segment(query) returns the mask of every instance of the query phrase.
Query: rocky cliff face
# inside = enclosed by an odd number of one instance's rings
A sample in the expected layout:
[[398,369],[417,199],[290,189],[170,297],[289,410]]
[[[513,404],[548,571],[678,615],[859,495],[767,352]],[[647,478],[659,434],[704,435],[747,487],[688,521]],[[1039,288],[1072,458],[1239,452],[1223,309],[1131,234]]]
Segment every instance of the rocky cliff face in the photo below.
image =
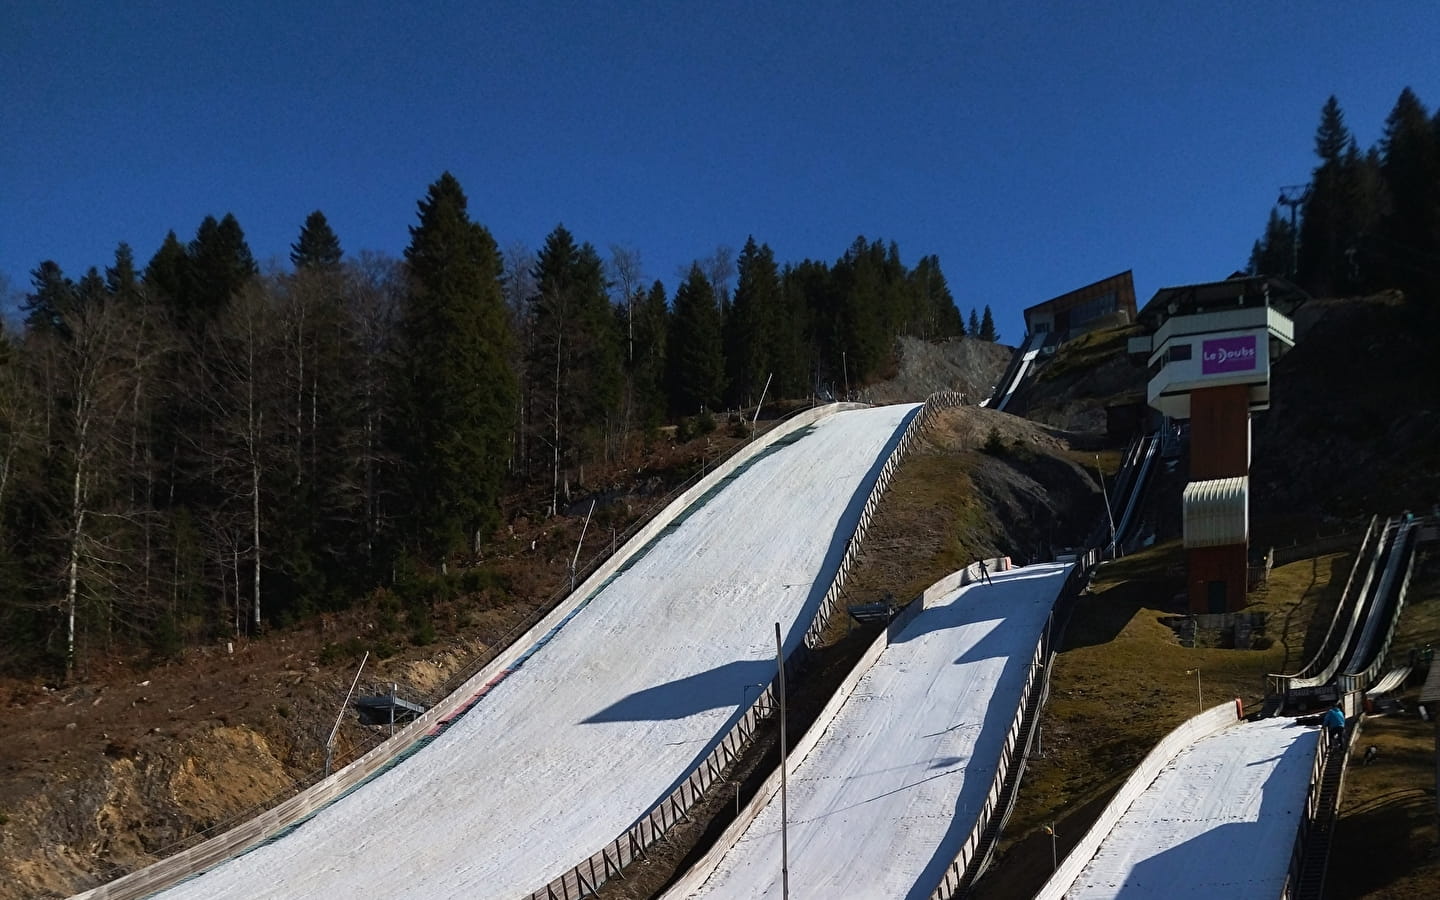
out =
[[212,726],[187,741],[151,740],[143,750],[112,744],[103,754],[70,753],[47,773],[14,782],[4,802],[5,822],[0,828],[0,898],[63,897],[103,880],[104,873],[120,874],[165,856],[185,837],[225,823],[242,812],[274,798],[293,782],[293,775],[268,737],[248,727]]
[[[278,802],[317,776],[323,765],[323,746],[359,660],[344,658],[325,663],[327,643],[340,636],[371,631],[366,609],[316,628],[220,648],[202,648],[165,667],[115,666],[64,688],[19,681],[0,682],[0,698],[8,698],[5,740],[0,743],[0,900],[64,897],[149,864]],[[412,648],[405,654],[370,664],[361,690],[373,689],[372,679],[400,682],[412,697],[435,688],[484,646],[453,637],[442,647]],[[384,735],[355,723],[352,716],[342,726],[336,742],[336,761],[346,763]]]
[[861,401],[879,405],[923,400],[934,392],[952,391],[966,395],[972,404],[988,396],[1009,362],[1015,348],[967,337],[937,342],[924,341],[911,337],[901,337],[897,346],[899,371],[894,378],[868,386],[857,393]]

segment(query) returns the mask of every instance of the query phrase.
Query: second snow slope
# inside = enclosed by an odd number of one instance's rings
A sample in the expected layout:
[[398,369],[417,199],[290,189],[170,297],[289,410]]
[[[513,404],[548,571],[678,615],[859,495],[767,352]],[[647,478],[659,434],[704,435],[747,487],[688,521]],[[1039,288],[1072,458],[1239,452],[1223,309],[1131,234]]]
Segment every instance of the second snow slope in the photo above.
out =
[[[806,758],[791,761],[788,800],[789,882],[795,897],[928,898],[970,832],[994,778],[1007,729],[1014,718],[1035,648],[1070,566],[1050,563],[994,574],[992,584],[975,584],[957,589],[917,615],[868,670]],[[727,898],[781,897],[780,799],[777,791],[705,879],[697,870],[666,897]]]
[[1196,742],[1176,756],[1126,811],[1065,895],[1069,898],[1135,898],[1163,896],[1170,900],[1228,897],[1281,897],[1297,830],[1304,810],[1318,737],[1317,729],[1298,726],[1292,718],[1273,718],[1238,724]]
[[841,412],[820,420],[797,439],[771,447],[694,505],[599,590],[546,643],[460,720],[411,757],[323,810],[285,836],[162,893],[166,900],[332,897],[520,898],[611,841],[668,792],[738,717],[752,685],[769,681],[775,672],[773,622],[783,623],[788,649],[798,644],[838,566],[881,465],[918,407],[909,405]]

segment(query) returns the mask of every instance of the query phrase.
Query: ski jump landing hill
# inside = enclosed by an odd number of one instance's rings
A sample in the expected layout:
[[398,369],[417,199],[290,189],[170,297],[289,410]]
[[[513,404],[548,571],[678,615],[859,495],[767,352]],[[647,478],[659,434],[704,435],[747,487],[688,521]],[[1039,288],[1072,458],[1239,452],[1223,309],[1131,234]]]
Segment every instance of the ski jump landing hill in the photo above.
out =
[[80,896],[95,899],[156,895],[170,900],[319,896],[498,898],[573,896],[576,885],[605,880],[612,857],[626,862],[663,831],[666,813],[725,758],[753,717],[775,674],[774,622],[781,623],[788,655],[836,597],[859,536],[899,457],[932,410],[955,402],[944,397],[935,403],[865,409],[847,405],[814,410],[765,435],[674,503],[550,615],[445,702],[385,745],[254,823]]
[[[790,757],[788,801],[789,879],[796,896],[930,898],[971,836],[978,816],[992,811],[990,792],[1019,706],[1041,663],[1042,634],[1072,565],[1046,564],[994,573],[989,583],[975,583],[975,566],[940,581],[915,602],[923,607],[907,623],[879,638]],[[781,804],[777,774],[705,858],[666,895],[667,899],[781,897]]]
[[1093,898],[1148,898],[1281,897],[1286,889],[1297,832],[1305,818],[1316,766],[1319,731],[1284,717],[1237,723],[1237,706],[1230,703],[1200,714],[1170,734],[1145,758],[1081,841],[1037,895],[1037,900]]

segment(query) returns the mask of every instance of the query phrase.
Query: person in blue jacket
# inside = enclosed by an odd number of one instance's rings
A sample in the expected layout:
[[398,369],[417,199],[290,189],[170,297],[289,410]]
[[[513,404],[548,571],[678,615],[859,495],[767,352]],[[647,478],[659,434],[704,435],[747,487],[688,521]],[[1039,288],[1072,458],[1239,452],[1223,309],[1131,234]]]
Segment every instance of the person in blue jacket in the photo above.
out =
[[1325,713],[1322,719],[1322,725],[1325,729],[1332,743],[1337,744],[1343,741],[1345,726],[1345,716],[1339,704],[1336,704]]

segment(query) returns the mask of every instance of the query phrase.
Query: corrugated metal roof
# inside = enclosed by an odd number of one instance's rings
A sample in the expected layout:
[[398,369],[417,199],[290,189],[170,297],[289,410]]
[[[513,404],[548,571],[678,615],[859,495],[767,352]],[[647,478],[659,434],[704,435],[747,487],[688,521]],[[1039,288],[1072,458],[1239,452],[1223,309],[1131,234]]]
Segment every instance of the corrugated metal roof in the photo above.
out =
[[1235,545],[1248,542],[1248,476],[1235,477],[1192,482],[1184,489],[1183,498],[1184,547],[1189,548]]

